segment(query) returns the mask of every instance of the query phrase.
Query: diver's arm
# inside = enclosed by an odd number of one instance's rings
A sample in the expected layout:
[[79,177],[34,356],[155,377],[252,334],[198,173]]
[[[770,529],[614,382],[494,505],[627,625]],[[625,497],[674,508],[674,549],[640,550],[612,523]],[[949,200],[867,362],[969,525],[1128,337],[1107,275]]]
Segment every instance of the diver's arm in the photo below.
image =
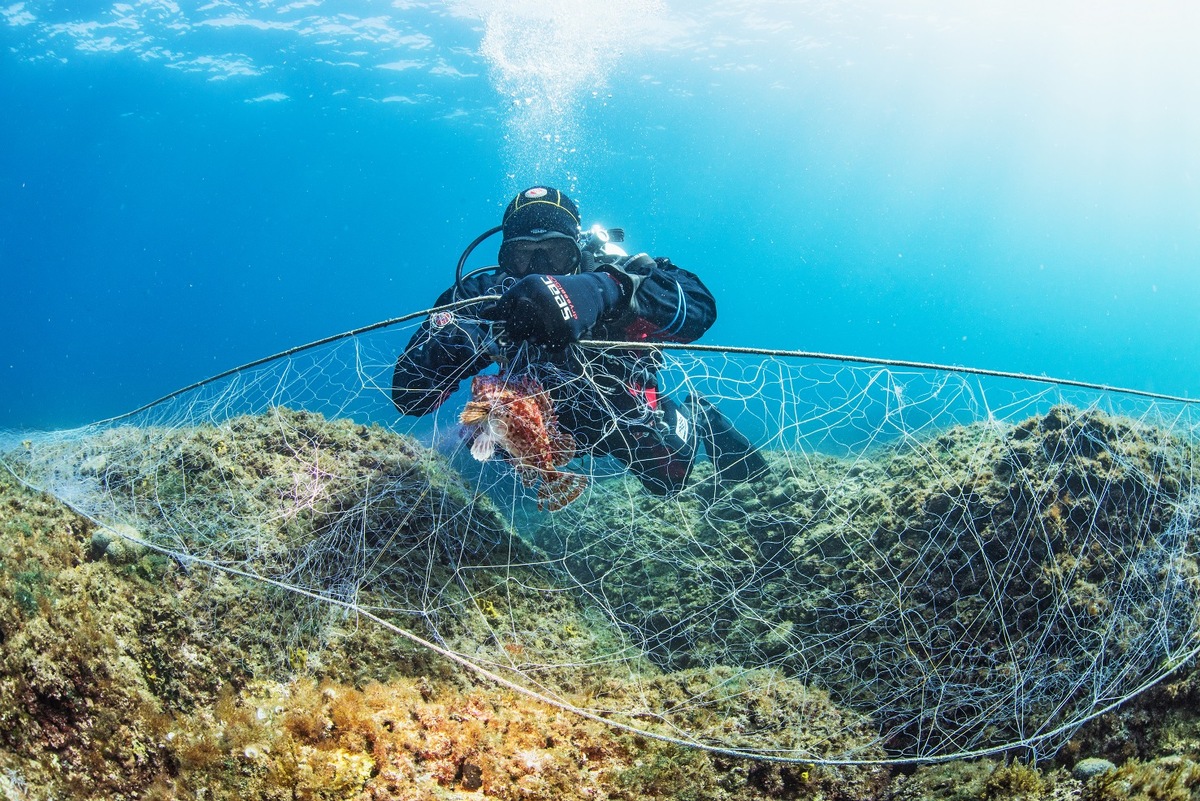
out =
[[598,268],[614,276],[622,285],[624,298],[628,299],[628,310],[612,323],[630,341],[649,340],[653,341],[692,342],[704,334],[716,320],[715,299],[696,275],[673,264],[666,258],[651,258],[645,254],[639,254],[619,262]]
[[[442,313],[425,319],[397,360],[392,383],[392,402],[403,415],[421,416],[435,410],[458,387],[460,382],[484,369],[490,361],[485,345],[487,334],[483,326],[475,320],[452,313]],[[447,291],[436,301],[439,306],[449,302],[453,292]]]
[[392,400],[397,409],[404,415],[420,416],[432,412],[451,394],[456,390],[461,380],[470,376],[482,368],[471,369],[466,365],[448,364],[429,366],[428,351],[421,339],[425,332],[418,332],[397,360],[392,383]]

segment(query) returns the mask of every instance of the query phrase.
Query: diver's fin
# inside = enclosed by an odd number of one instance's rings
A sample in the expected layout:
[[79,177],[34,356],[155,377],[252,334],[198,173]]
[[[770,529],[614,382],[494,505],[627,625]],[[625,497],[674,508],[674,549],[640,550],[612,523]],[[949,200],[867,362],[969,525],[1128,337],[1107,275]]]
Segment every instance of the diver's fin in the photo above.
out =
[[697,395],[688,395],[687,401],[710,459],[713,463],[718,479],[725,483],[740,483],[763,477],[769,469],[765,458],[759,452],[709,400]]

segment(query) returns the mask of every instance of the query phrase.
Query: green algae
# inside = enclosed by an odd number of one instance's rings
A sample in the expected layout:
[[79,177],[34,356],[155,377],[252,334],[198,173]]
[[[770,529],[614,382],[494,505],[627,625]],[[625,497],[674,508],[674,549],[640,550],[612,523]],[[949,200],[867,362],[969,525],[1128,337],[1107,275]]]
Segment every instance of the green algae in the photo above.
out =
[[[399,490],[364,530],[367,539],[383,532],[437,545],[432,556],[446,563],[392,561],[390,574],[358,585],[359,603],[380,610],[407,591],[415,570],[444,577],[439,620],[422,619],[450,646],[498,661],[493,666],[582,702],[607,697],[620,710],[661,707],[643,729],[773,730],[782,745],[793,745],[801,726],[837,713],[825,698],[771,671],[759,677],[700,671],[665,676],[647,662],[606,660],[621,637],[606,619],[585,612],[534,550],[514,536],[486,499],[472,494],[433,456],[380,432],[280,410],[271,419],[235,421],[223,431],[105,431],[79,456],[80,469],[126,508],[129,528],[104,529],[0,474],[6,566],[0,574],[0,604],[22,610],[22,593],[36,585],[39,602],[0,622],[0,763],[23,783],[56,798],[439,798],[451,791],[477,792],[489,798],[762,798],[770,787],[801,786],[800,769],[741,771],[738,762],[623,732],[484,684],[423,648],[318,602],[296,602],[280,589],[205,566],[197,557],[208,539],[224,548],[222,534],[240,539],[209,560],[264,574],[287,563],[283,555],[321,543],[348,513],[361,515],[364,479]],[[293,516],[278,515],[280,497],[292,500],[309,464],[333,478],[327,492]],[[845,788],[880,785],[881,771],[847,769],[823,773],[828,798],[855,798]],[[337,574],[340,563],[310,563],[304,581]],[[272,431],[304,432],[302,439],[282,444]],[[170,547],[173,558],[121,537],[123,532],[151,546]],[[493,548],[506,554],[502,569],[488,569]],[[244,520],[256,516],[270,525],[250,532]],[[412,625],[414,616],[397,612],[392,621]],[[177,469],[187,478],[155,484]],[[565,661],[582,667],[568,671],[552,667]]]
[[[1194,444],[1132,421],[1062,406],[1016,425],[979,422],[847,460],[811,454],[800,460],[772,453],[773,471],[764,481],[718,493],[702,470],[699,483],[673,503],[636,493],[626,479],[600,487],[587,507],[570,508],[536,532],[537,545],[560,558],[580,585],[603,599],[616,618],[644,638],[648,655],[666,670],[724,664],[769,664],[827,691],[839,706],[875,716],[895,753],[919,746],[936,752],[942,740],[982,746],[1019,738],[1071,705],[1091,703],[1085,683],[1075,684],[1102,658],[1131,662],[1127,674],[1146,676],[1161,668],[1158,663],[1133,664],[1150,649],[1149,632],[1166,624],[1181,645],[1194,618],[1159,615],[1182,586],[1172,576],[1195,574],[1195,561],[1160,544],[1198,484]],[[993,717],[986,712],[1007,694],[1020,697],[1022,717]]]
[[[610,728],[480,681],[425,650],[320,604],[285,603],[280,591],[158,553],[98,549],[95,525],[0,474],[0,763],[8,796],[39,798],[547,798],[674,799],[1067,798],[1084,792],[1057,768],[978,760],[902,771],[877,765],[849,768],[759,762],[704,752]],[[791,679],[784,656],[823,629],[799,602],[764,620],[763,604],[796,588],[789,570],[806,575],[810,597],[857,601],[851,564],[871,564],[866,552],[829,538],[847,530],[864,543],[900,542],[894,563],[912,563],[904,538],[938,531],[931,522],[971,518],[998,498],[996,465],[1005,458],[1026,471],[1077,462],[1051,474],[1043,496],[1019,500],[1064,541],[1081,529],[1065,494],[1092,481],[1074,471],[1103,469],[1128,503],[1179,498],[1185,487],[1147,483],[1145,470],[1169,450],[1122,433],[1120,440],[1141,453],[1063,450],[1057,417],[1032,422],[1027,435],[964,428],[947,433],[927,450],[890,452],[852,464],[820,456],[773,488],[742,486],[718,493],[702,468],[694,495],[677,505],[646,498],[617,482],[590,522],[629,530],[629,498],[638,497],[640,529],[660,554],[686,558],[747,588],[735,601],[759,597],[756,616],[715,615],[713,640],[670,639],[669,622],[700,608],[722,610],[705,588],[678,583],[659,561],[623,575],[629,608],[655,611],[636,620],[652,659],[606,660],[629,636],[610,616],[586,609],[538,548],[515,536],[501,515],[434,456],[376,430],[279,411],[301,438],[281,443],[279,417],[183,433],[125,431],[93,446],[81,468],[144,507],[143,538],[179,503],[196,511],[184,547],[218,543],[249,516],[273,521],[268,530],[246,532],[221,558],[267,573],[287,552],[334,535],[346,514],[363,508],[364,475],[402,489],[366,528],[436,544],[435,560],[394,564],[395,574],[359,584],[361,601],[379,606],[404,594],[411,578],[427,568],[445,589],[434,617],[398,613],[398,625],[432,624],[447,645],[476,654],[592,709],[657,732],[687,732],[703,743],[886,756],[876,741],[878,722],[835,702],[832,692]],[[1199,729],[1185,711],[1195,690],[1189,674],[1129,704],[1124,738],[1084,728],[1064,751],[1064,763],[1125,748],[1148,762],[1170,749],[1196,758]],[[1080,556],[1083,566],[1040,563],[1080,608],[1103,602],[1105,581],[1125,557],[1116,553]],[[1130,762],[1121,782],[1090,785],[1088,798],[1108,799],[1121,788],[1151,798],[1190,789],[1192,772],[1178,760],[1147,769]],[[280,498],[300,499],[304,476],[335,475],[332,490],[290,516],[280,516]],[[768,657],[774,667],[753,672],[726,666],[732,643]],[[569,550],[563,527],[539,531],[537,546]],[[339,574],[342,563],[314,562],[303,582]],[[601,576],[599,552],[592,550],[568,567]],[[230,507],[228,486],[239,486],[240,510]],[[491,571],[497,552],[505,554],[503,574]],[[933,481],[912,482],[923,463]],[[428,530],[446,516],[452,523],[444,532]],[[630,543],[613,536],[611,552]]]
[[1085,786],[1082,793],[1082,801],[1190,801],[1200,795],[1200,762],[1189,758],[1170,756],[1149,761],[1131,760],[1116,769],[1093,778]]

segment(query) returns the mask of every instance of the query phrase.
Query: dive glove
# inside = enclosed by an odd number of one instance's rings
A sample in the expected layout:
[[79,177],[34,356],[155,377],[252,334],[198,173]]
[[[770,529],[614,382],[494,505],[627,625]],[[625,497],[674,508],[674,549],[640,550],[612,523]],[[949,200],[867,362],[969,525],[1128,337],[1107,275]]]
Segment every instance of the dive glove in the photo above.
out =
[[622,300],[622,290],[616,280],[606,273],[590,272],[576,275],[528,275],[520,280],[491,307],[480,312],[481,317],[503,321],[508,338],[515,342],[526,341],[558,350],[578,340],[594,325],[617,309]]

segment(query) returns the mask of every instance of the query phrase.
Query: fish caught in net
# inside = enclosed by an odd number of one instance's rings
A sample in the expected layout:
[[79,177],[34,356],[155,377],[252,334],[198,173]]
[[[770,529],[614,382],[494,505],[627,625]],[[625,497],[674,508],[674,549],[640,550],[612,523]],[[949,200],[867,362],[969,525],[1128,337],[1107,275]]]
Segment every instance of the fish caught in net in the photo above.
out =
[[[658,352],[657,391],[667,398],[701,397],[756,445],[765,468],[732,478],[701,458],[677,493],[651,493],[621,462],[572,438],[561,414],[592,390],[576,371],[564,374],[544,365],[488,371],[424,418],[399,417],[390,403],[391,366],[417,325],[415,315],[269,358],[193,386],[127,415],[75,430],[4,435],[2,463],[17,476],[102,524],[113,541],[132,540],[166,554],[187,568],[221,571],[254,588],[278,611],[276,653],[313,649],[348,619],[379,626],[513,688],[600,721],[694,746],[773,759],[841,763],[933,760],[1021,747],[1049,754],[1087,720],[1137,694],[1195,655],[1200,634],[1200,446],[1195,408],[1189,401],[927,367],[840,362],[803,355],[678,347]],[[606,359],[606,345],[573,346],[581,364]]]
[[471,453],[478,461],[488,461],[500,448],[526,487],[537,487],[539,509],[560,510],[577,498],[586,487],[586,476],[556,470],[576,457],[576,448],[573,438],[559,424],[548,394],[536,379],[530,376],[522,376],[512,380],[502,375],[479,375],[472,379],[472,399],[468,401],[459,418],[471,438]]

